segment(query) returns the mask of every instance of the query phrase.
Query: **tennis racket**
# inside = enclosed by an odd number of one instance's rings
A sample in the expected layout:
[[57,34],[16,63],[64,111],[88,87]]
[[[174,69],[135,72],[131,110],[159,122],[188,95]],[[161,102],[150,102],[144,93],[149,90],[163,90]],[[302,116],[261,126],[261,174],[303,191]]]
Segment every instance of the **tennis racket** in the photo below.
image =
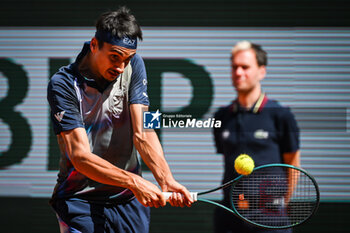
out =
[[[191,192],[192,200],[212,204],[220,207],[236,215],[240,218],[252,224],[263,228],[272,229],[280,229],[293,227],[303,223],[313,215],[318,208],[320,197],[319,188],[314,178],[303,169],[286,164],[270,164],[256,167],[250,175],[245,176],[241,175],[234,179],[216,188],[201,192]],[[203,198],[197,198],[200,196],[230,187],[230,208],[216,202]],[[167,200],[173,194],[170,192],[163,192]]]

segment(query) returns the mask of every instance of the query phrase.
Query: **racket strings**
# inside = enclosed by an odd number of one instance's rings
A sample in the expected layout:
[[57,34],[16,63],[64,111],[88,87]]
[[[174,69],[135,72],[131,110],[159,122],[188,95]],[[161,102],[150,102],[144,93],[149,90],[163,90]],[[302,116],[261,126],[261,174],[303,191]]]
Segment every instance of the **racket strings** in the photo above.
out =
[[232,190],[232,205],[243,218],[261,225],[271,227],[292,226],[301,222],[308,218],[314,211],[317,207],[318,199],[318,195],[314,184],[308,176],[299,170],[287,167],[271,167],[265,169],[257,170],[249,176],[243,178],[236,184]]

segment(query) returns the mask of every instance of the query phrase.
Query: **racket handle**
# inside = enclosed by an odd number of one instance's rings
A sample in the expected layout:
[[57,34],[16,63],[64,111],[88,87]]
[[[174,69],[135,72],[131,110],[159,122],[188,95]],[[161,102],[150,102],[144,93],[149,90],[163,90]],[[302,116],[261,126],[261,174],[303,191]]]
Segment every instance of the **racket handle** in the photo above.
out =
[[[192,196],[193,201],[197,201],[198,192],[190,192],[191,198]],[[163,192],[163,194],[166,200],[169,201],[169,199],[173,192]]]

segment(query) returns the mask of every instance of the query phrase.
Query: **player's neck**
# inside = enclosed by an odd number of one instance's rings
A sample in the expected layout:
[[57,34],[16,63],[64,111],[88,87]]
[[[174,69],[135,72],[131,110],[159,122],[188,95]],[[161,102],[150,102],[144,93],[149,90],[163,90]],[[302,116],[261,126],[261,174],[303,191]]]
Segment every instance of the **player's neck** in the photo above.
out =
[[91,57],[89,56],[90,54],[88,53],[87,55],[83,57],[78,67],[78,69],[81,75],[88,79],[93,79],[100,88],[104,89],[109,83],[101,76],[94,70],[96,70],[93,65],[93,62],[91,62]]
[[261,88],[259,87],[260,88],[256,88],[248,92],[238,92],[238,101],[240,105],[241,106],[248,109],[252,108],[256,102],[259,98],[261,94]]

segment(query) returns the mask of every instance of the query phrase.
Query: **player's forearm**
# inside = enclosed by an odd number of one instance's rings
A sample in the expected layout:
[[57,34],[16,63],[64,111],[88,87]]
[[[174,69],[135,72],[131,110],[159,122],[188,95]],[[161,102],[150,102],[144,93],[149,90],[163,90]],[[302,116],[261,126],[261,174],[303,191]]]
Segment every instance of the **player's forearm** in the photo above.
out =
[[71,160],[74,166],[77,171],[91,179],[100,183],[121,187],[132,189],[136,186],[136,181],[139,177],[137,175],[119,168],[115,166],[107,161],[94,154],[90,152],[77,152],[71,156]]
[[76,170],[91,179],[101,183],[116,186],[128,188],[132,188],[136,185],[134,180],[142,179],[135,174],[128,172],[117,167],[105,160],[94,154],[90,150],[89,143],[87,138],[85,129],[81,128],[77,128],[70,131],[64,132],[58,136],[60,148],[67,152],[70,159],[72,163]]
[[157,135],[154,130],[147,130],[143,129],[143,112],[148,110],[148,106],[143,105],[139,104],[131,104],[130,107],[131,116],[134,134],[133,138],[134,144],[136,148],[140,154],[143,160],[152,172],[159,185],[164,189],[168,182],[174,182],[174,180],[169,167],[164,157],[163,151]]
[[145,164],[149,167],[158,183],[162,188],[168,182],[173,182],[173,177],[169,167],[164,157],[163,151],[157,135],[154,131],[149,131],[147,132],[134,133],[134,143],[136,148],[139,152]]

